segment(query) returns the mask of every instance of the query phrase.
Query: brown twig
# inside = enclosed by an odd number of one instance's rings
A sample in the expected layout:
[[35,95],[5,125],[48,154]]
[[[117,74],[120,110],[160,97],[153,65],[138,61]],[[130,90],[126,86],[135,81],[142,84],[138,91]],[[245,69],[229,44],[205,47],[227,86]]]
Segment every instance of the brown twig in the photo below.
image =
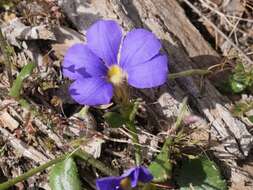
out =
[[203,15],[201,11],[197,8],[188,0],[183,0],[189,7],[201,17],[211,25],[217,32],[218,33],[225,39],[240,53],[249,63],[253,64],[253,62],[239,47],[225,34],[211,21],[204,15]]

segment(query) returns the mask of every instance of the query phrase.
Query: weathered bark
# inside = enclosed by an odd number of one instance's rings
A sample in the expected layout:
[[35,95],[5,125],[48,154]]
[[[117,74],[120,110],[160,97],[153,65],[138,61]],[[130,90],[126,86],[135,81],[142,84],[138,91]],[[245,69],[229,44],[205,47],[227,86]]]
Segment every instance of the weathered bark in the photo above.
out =
[[[135,13],[141,20],[140,22],[159,36],[163,40],[165,49],[168,53],[172,70],[176,71],[176,72],[197,67],[203,67],[203,65],[217,64],[219,60],[219,56],[204,39],[195,27],[193,26],[185,15],[183,10],[175,0],[159,1],[148,0],[144,1],[136,1],[128,2],[128,4],[122,4],[126,10],[133,11],[133,7],[135,7]],[[233,117],[227,108],[231,103],[228,99],[222,96],[208,80],[204,81],[205,85],[203,90],[199,85],[200,77],[187,77],[179,80],[179,85],[191,95],[195,105],[201,113],[202,112],[211,125],[217,132],[224,144],[227,151],[236,156],[241,157],[247,156],[253,140],[244,123]],[[130,11],[127,15],[131,15]],[[198,59],[198,63],[194,61]]]

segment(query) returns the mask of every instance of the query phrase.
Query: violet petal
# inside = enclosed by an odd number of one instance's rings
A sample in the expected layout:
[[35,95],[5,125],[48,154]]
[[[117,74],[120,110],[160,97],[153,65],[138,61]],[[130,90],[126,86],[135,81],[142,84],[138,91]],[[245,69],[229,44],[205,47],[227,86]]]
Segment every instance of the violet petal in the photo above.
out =
[[122,36],[122,32],[120,27],[115,21],[107,20],[100,20],[95,23],[88,29],[86,34],[87,38],[87,44],[90,49],[105,62],[106,65],[109,66],[117,63],[117,57],[121,41]]
[[127,34],[123,40],[123,42],[120,56],[121,56],[120,60],[120,64],[123,69],[128,66],[133,66],[136,64],[143,63],[149,60],[153,57],[156,56],[161,48],[161,44],[160,42],[153,33],[148,31],[149,30],[141,29],[135,29],[127,33]]
[[99,105],[106,104],[110,103],[110,101],[113,95],[113,86],[105,80],[102,78],[95,77],[97,78],[91,77],[93,78],[81,78],[72,83],[69,89],[70,94],[73,99],[80,104],[85,105]]
[[148,182],[152,181],[153,177],[151,173],[146,168],[142,166],[140,166],[138,167],[132,168],[128,170],[125,171],[123,175],[121,175],[122,178],[126,178],[126,177],[130,178],[131,182],[131,186],[132,188],[136,187],[139,181],[144,183],[148,183]]
[[153,176],[152,175],[148,169],[142,166],[140,166],[138,179],[140,181],[143,183],[147,183],[153,180]]
[[96,180],[96,184],[97,190],[119,190],[120,183],[121,179],[120,177],[115,177],[111,176],[113,177],[109,177],[101,178]]
[[77,79],[81,77],[85,77],[83,78],[94,76],[105,76],[106,74],[107,69],[103,63],[102,60],[97,57],[86,45],[82,44],[76,44],[71,47],[70,47],[65,55],[63,63],[63,75],[73,80]]
[[156,87],[161,85],[165,83],[167,79],[168,68],[167,64],[168,60],[167,61],[167,56],[163,55],[159,55],[144,63],[138,63],[133,66],[129,65],[126,67],[125,71],[127,72],[128,76],[128,83],[132,86],[138,88],[147,88]]

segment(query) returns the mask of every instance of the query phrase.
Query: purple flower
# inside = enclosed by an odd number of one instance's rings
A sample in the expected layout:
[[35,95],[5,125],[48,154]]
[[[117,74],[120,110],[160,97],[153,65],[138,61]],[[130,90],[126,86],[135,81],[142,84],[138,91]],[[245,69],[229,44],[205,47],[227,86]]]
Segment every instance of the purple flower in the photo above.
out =
[[130,85],[137,88],[149,88],[159,86],[166,82],[168,69],[167,64],[167,56],[160,54],[161,44],[154,34],[144,29],[135,29],[131,31],[123,38],[121,28],[116,22],[108,20],[99,20],[88,29],[86,34],[87,38],[87,44],[75,44],[68,50],[64,58],[63,67],[63,75],[74,81],[70,87],[69,92],[73,99],[80,104],[89,105],[95,105],[106,104],[110,102],[113,95],[114,87],[122,85],[125,80]]
[[151,173],[144,167],[142,166],[138,166],[140,167],[135,167],[125,171],[123,175],[116,177],[113,176],[109,177],[101,178],[97,180],[96,181],[96,185],[98,190],[122,190],[129,189],[133,188],[137,186],[138,182],[147,183],[151,181],[152,181],[153,177]]

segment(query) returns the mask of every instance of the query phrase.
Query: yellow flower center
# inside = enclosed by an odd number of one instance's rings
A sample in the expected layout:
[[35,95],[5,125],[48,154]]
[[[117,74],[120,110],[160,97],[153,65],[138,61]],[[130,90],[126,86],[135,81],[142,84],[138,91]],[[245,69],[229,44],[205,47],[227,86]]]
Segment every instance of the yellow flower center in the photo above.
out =
[[108,80],[115,85],[118,85],[122,83],[124,78],[124,73],[122,69],[117,65],[112,65],[109,69],[107,73]]
[[124,190],[131,190],[132,189],[131,186],[131,181],[128,177],[123,179],[122,179],[120,183],[120,187]]

